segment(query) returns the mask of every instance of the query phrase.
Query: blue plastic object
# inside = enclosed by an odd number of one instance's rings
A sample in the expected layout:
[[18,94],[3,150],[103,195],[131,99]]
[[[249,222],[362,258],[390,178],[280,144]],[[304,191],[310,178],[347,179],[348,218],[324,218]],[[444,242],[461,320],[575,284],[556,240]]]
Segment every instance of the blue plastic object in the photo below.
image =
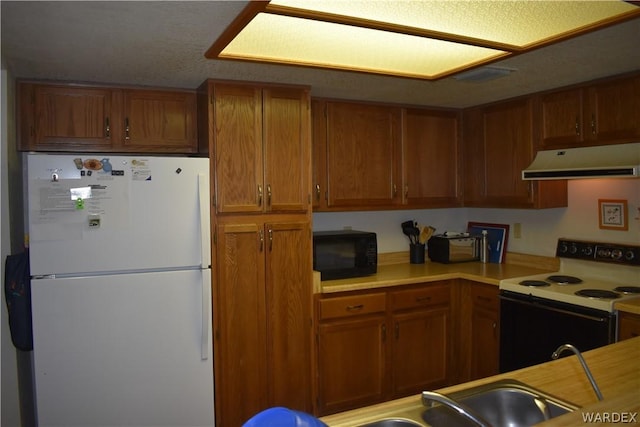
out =
[[283,407],[274,407],[263,411],[255,415],[244,424],[243,427],[328,427],[327,425],[312,415],[302,412],[288,409]]

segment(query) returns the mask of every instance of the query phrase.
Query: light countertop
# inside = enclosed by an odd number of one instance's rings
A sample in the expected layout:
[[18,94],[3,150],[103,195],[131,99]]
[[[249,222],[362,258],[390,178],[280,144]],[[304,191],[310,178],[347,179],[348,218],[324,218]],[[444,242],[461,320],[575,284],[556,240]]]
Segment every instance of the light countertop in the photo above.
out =
[[519,265],[472,262],[451,264],[443,264],[430,262],[423,264],[402,263],[385,265],[379,265],[377,273],[371,276],[334,280],[321,281],[319,285],[321,293],[329,293],[380,288],[384,287],[419,283],[460,278],[490,284],[497,286],[502,279],[546,273],[552,271],[544,269]]
[[[575,412],[561,416],[540,424],[549,427],[583,425],[583,414],[635,413],[636,420],[640,421],[640,367],[638,361],[640,357],[640,337],[638,337],[582,353],[604,397],[604,401],[598,401],[577,357],[573,355],[534,366],[438,390],[445,394],[502,379],[514,379],[581,407]],[[353,427],[386,418],[401,417],[419,420],[423,409],[420,395],[408,397],[324,417],[321,419],[330,427]]]

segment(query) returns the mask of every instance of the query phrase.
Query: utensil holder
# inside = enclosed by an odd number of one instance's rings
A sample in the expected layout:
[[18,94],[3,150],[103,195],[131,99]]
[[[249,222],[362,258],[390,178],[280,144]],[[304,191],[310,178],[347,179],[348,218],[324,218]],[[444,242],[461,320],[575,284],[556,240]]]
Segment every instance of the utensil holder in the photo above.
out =
[[425,244],[410,244],[410,264],[425,264]]

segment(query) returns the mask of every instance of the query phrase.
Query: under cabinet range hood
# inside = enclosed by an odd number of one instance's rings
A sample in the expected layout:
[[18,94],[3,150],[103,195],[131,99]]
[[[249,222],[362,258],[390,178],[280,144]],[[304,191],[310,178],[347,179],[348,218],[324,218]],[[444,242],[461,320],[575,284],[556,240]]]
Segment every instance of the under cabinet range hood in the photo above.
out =
[[640,142],[637,143],[621,144],[539,151],[530,166],[522,172],[522,179],[527,180],[601,178],[640,178]]

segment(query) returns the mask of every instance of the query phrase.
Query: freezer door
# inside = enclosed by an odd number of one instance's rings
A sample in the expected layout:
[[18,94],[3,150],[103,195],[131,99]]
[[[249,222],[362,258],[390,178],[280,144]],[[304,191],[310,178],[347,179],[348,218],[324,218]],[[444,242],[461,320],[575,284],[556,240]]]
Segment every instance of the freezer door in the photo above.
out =
[[40,426],[214,426],[213,374],[211,346],[210,270],[195,270],[59,279],[41,279],[32,281],[34,343],[34,359],[37,414]]
[[210,266],[210,238],[209,159],[179,157],[81,156],[30,154],[28,158],[28,185],[30,250],[32,275],[60,275],[105,272],[206,267]]

